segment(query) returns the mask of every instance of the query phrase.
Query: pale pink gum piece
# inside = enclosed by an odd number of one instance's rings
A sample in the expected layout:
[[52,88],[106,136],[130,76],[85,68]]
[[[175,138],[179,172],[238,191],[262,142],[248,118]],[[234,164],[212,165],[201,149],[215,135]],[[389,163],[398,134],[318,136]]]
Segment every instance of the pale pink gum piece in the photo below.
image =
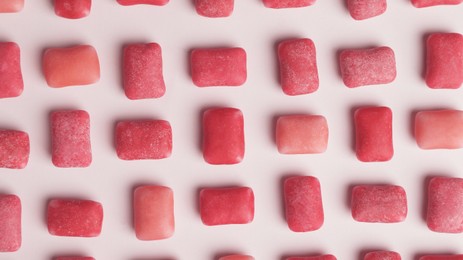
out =
[[162,186],[140,186],[135,189],[133,201],[134,225],[136,237],[141,240],[157,240],[169,238],[174,234],[175,225],[174,216],[174,201],[173,192],[170,188]]
[[86,111],[80,110],[64,110],[52,112],[50,117],[51,123],[52,162],[55,166],[67,168],[70,167],[88,167],[92,161],[92,155],[90,137],[90,120],[89,115]]
[[71,256],[67,256],[65,257],[56,257],[52,260],[96,260],[92,257],[87,257]]
[[78,19],[83,18],[89,15],[91,10],[92,0],[54,0],[54,2],[55,14],[61,17],[71,19]]
[[246,224],[252,222],[254,215],[254,195],[252,189],[247,187],[234,187],[230,188],[205,188],[200,191],[200,201],[199,201],[201,221],[207,226],[236,224]]
[[462,3],[463,1],[463,0],[411,0],[412,4],[416,7],[418,8],[429,7],[439,5],[457,5]]
[[463,255],[427,255],[419,258],[419,260],[463,260]]
[[24,86],[20,62],[20,50],[19,46],[15,43],[11,42],[1,42],[0,45],[0,98],[8,98],[20,96],[23,92]]
[[265,7],[270,8],[278,9],[285,8],[293,8],[306,7],[312,5],[317,1],[315,0],[263,0]]
[[150,159],[154,160],[168,158],[172,152],[172,129],[169,122],[164,120],[134,120],[130,121],[122,121],[117,123],[115,136],[116,146],[116,151],[119,158],[123,160],[141,160]]
[[234,87],[243,85],[246,82],[247,76],[246,53],[244,49],[240,48],[218,48],[214,49],[195,49],[191,52],[190,61],[192,79],[194,84],[199,87],[204,87],[225,86]]
[[317,178],[309,176],[294,176],[286,179],[284,183],[284,195],[286,220],[289,228],[295,232],[303,232],[314,231],[320,229],[324,222],[324,213],[323,209],[320,184]]
[[25,168],[27,164],[29,159],[30,149],[30,144],[29,137],[27,133],[21,131],[11,130],[4,130],[0,129],[0,168],[21,169]]
[[18,250],[21,246],[22,241],[21,228],[21,203],[20,198],[15,195],[0,195],[0,252],[14,252]]
[[299,257],[289,257],[284,260],[337,260],[337,258],[335,256],[331,255],[320,255],[322,256],[317,256]]
[[282,116],[278,118],[276,125],[276,142],[279,153],[284,154],[313,154],[325,152],[327,148],[329,132],[327,122],[323,116],[313,115],[291,115],[287,116]]
[[319,86],[319,81],[316,57],[316,50],[313,41],[309,39],[293,39],[280,42],[278,46],[278,53],[280,72],[280,83],[285,94],[290,95],[297,95],[308,94],[316,91]]
[[227,255],[229,256],[224,256],[219,258],[219,260],[254,260],[254,257],[247,255]]
[[401,256],[397,252],[389,251],[372,251],[374,252],[369,252],[365,255],[364,260],[401,260]]
[[463,179],[459,178],[435,177],[430,180],[428,188],[428,199],[427,222],[428,228],[433,231],[443,233],[463,233]]
[[392,127],[392,111],[387,107],[364,107],[356,110],[354,116],[356,136],[356,155],[359,160],[363,162],[381,162],[390,160],[393,156],[394,152],[393,146]]
[[421,111],[416,114],[415,119],[415,136],[417,144],[421,149],[454,149],[463,148],[463,111],[455,110],[434,110],[432,111]]
[[51,235],[59,236],[82,237],[95,237],[100,235],[102,227],[103,217],[103,209],[101,204],[97,202],[88,200],[60,199],[53,199],[48,202],[47,217],[47,222],[48,230]]
[[407,215],[408,210],[406,194],[405,190],[400,186],[388,185],[357,185],[352,190],[351,209],[353,218],[357,221],[361,222],[378,223],[395,223],[404,221]]
[[14,13],[19,12],[23,9],[24,5],[24,0],[4,0],[0,1],[0,13]]
[[147,44],[130,44],[125,46],[123,52],[123,82],[125,94],[128,98],[133,100],[137,99],[160,98],[165,94],[166,88],[163,76],[162,59],[162,51],[160,45],[156,43],[149,43]]
[[437,89],[455,89],[460,88],[463,82],[463,35],[456,33],[435,33],[430,35],[427,39],[426,69],[425,78],[426,83],[430,88]]
[[43,70],[47,83],[51,87],[58,88],[70,86],[83,85],[88,85],[98,82],[100,78],[100,68],[98,56],[96,51],[92,46],[86,45],[79,45],[74,47],[62,48],[49,48],[44,52],[42,64],[43,66]]
[[352,88],[370,85],[387,84],[393,82],[396,77],[396,65],[394,51],[388,47],[375,47],[377,48],[363,49],[352,49],[341,51],[339,58],[341,74],[344,83],[347,87]]
[[362,20],[371,18],[382,14],[386,11],[387,7],[387,0],[347,0],[347,4],[350,15],[356,20]]
[[210,164],[236,164],[241,162],[244,156],[245,151],[244,128],[244,121],[242,112],[238,109],[232,108],[213,108],[205,111],[203,115],[203,156],[206,162]]
[[134,5],[144,4],[147,5],[153,5],[162,6],[167,4],[168,2],[169,4],[169,0],[117,0],[117,2],[121,5],[127,6]]
[[195,0],[195,5],[196,11],[199,15],[212,18],[227,17],[231,15],[233,11],[234,7],[234,0]]

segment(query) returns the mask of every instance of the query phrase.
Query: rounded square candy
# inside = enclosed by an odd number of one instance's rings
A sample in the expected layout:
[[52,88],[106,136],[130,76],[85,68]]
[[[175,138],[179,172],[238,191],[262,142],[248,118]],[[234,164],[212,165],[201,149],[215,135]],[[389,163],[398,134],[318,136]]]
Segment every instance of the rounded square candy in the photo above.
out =
[[163,159],[170,157],[172,150],[172,130],[169,122],[162,120],[133,120],[131,121],[122,121],[117,123],[116,128],[116,151],[119,158],[123,160]]
[[306,7],[312,5],[317,1],[315,0],[263,0],[265,7],[277,9],[286,8],[293,8]]
[[215,49],[195,49],[191,52],[190,61],[192,79],[194,84],[199,87],[224,86],[240,86],[244,84],[247,78],[246,51],[241,48],[217,48]]
[[80,85],[88,85],[98,82],[100,78],[100,68],[98,56],[96,51],[92,46],[86,45],[80,45],[76,46],[63,48],[49,48],[44,53],[42,62],[43,70],[47,83],[51,87],[57,88]]
[[50,117],[51,125],[51,137],[52,161],[55,166],[68,168],[69,167],[88,167],[92,161],[92,155],[90,137],[90,120],[89,115],[86,111],[80,110],[64,110],[52,112]]
[[377,48],[361,49],[353,49],[343,50],[340,54],[339,58],[341,75],[344,83],[347,87],[352,88],[363,86],[372,85],[385,84],[393,82],[396,77],[396,65],[394,51],[388,47],[375,47]]
[[162,61],[162,54],[160,45],[156,43],[150,43],[146,44],[130,44],[125,46],[123,52],[123,84],[125,93],[128,98],[133,100],[138,99],[157,98],[162,97],[165,93],[166,89],[163,76]]
[[134,5],[144,4],[147,5],[154,5],[161,6],[165,5],[170,1],[168,0],[117,0],[117,2],[121,5],[127,6]]
[[225,17],[227,17],[231,15],[233,11],[234,7],[234,0],[195,0],[195,3],[196,11],[199,15],[212,18]]
[[352,191],[351,209],[353,218],[357,221],[361,222],[378,223],[391,223],[402,222],[406,218],[408,210],[406,194],[405,190],[400,186],[388,185],[358,185],[353,188]]
[[0,42],[0,98],[8,98],[20,96],[23,92],[24,86],[20,62],[20,50],[19,46],[15,43],[11,42]]
[[463,0],[411,0],[412,4],[416,7],[418,8],[429,7],[439,5],[457,5],[463,2]]
[[83,18],[89,15],[91,10],[92,0],[54,0],[54,2],[55,14],[61,17],[67,18],[70,19],[78,19]]
[[15,195],[0,195],[0,252],[14,252],[18,250],[21,246],[22,240],[21,229],[21,202],[19,198]]
[[312,231],[320,229],[324,221],[324,213],[323,209],[320,184],[317,178],[309,176],[294,176],[286,179],[284,183],[284,195],[286,220],[289,228],[295,232],[303,232]]
[[401,256],[397,252],[389,251],[372,251],[374,252],[369,252],[366,254],[365,255],[364,260],[401,260]]
[[387,107],[364,107],[356,110],[354,116],[356,136],[356,155],[359,160],[363,162],[381,162],[390,160],[393,156],[394,150],[393,151],[392,128],[392,111]]
[[208,226],[234,224],[246,224],[252,222],[254,215],[254,195],[252,189],[247,187],[233,187],[229,188],[205,188],[200,191],[200,200],[199,204],[202,223]]
[[415,119],[415,136],[417,144],[422,149],[454,149],[463,148],[463,111],[455,110],[433,110],[431,111],[421,111],[416,114]]
[[426,63],[426,68],[425,79],[426,83],[430,88],[437,89],[456,89],[462,86],[463,80],[463,35],[456,33],[435,33],[428,36],[427,40]]
[[439,177],[435,177],[430,180],[428,188],[428,198],[427,221],[428,228],[433,231],[443,233],[463,233],[463,179],[459,178]]
[[319,81],[316,57],[316,50],[313,41],[309,39],[292,39],[283,41],[278,46],[278,53],[280,72],[280,83],[285,94],[290,95],[300,95],[315,92],[319,86]]
[[170,188],[162,186],[140,186],[135,189],[133,200],[134,225],[136,237],[141,240],[157,240],[169,238],[173,235],[175,227],[174,214],[174,201],[173,192]]
[[382,14],[386,11],[387,7],[387,0],[347,0],[347,5],[350,15],[356,20],[362,20],[371,18]]
[[203,124],[203,156],[206,162],[210,164],[236,164],[242,161],[245,151],[244,128],[244,121],[242,112],[238,109],[232,108],[212,108],[204,112],[202,126]]
[[97,202],[88,200],[62,199],[53,199],[48,202],[47,217],[47,222],[48,230],[51,235],[59,236],[82,237],[96,237],[101,233],[103,218],[103,209],[101,204]]
[[276,125],[276,142],[279,152],[283,154],[307,154],[322,153],[326,151],[328,140],[329,131],[326,119],[322,116],[314,115],[290,115],[288,116],[282,116],[278,118]]
[[335,256],[331,255],[323,255],[319,256],[315,256],[299,257],[289,257],[285,259],[287,260],[337,260],[337,258]]
[[30,149],[30,144],[29,137],[27,133],[21,131],[11,130],[6,130],[0,129],[0,168],[21,169],[25,168],[27,164],[29,159]]
[[254,260],[254,257],[246,255],[227,255],[229,256],[224,256],[219,258],[219,260]]
[[420,257],[419,260],[463,260],[463,255],[425,255]]
[[0,13],[12,13],[19,12],[23,9],[24,5],[24,0],[2,0],[4,1],[0,1]]
[[88,257],[74,256],[62,256],[60,257],[56,257],[52,259],[54,260],[96,260],[92,257]]

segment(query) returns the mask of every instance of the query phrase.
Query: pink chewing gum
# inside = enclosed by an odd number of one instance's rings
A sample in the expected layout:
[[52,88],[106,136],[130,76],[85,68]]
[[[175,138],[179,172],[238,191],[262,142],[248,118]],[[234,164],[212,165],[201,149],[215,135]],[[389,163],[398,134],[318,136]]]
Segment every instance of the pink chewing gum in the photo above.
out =
[[82,237],[96,237],[101,233],[103,217],[103,209],[101,204],[97,202],[88,200],[60,199],[53,199],[48,202],[47,217],[47,222],[48,230],[51,235],[59,236]]
[[52,260],[96,260],[92,257],[87,257],[71,256],[67,256],[65,257],[56,257]]
[[29,137],[27,133],[21,131],[11,130],[4,130],[0,129],[0,168],[21,169],[25,168],[27,164],[29,159],[30,149],[30,144]]
[[433,231],[443,233],[463,233],[463,179],[459,178],[435,177],[430,180],[428,188],[428,198],[427,221],[428,228]]
[[356,110],[354,115],[356,138],[356,155],[359,160],[363,162],[381,162],[390,160],[393,156],[394,152],[393,148],[392,125],[392,111],[387,107],[364,107]]
[[0,42],[0,98],[8,98],[20,96],[23,92],[24,86],[20,62],[20,50],[19,46],[15,43],[11,42]]
[[284,154],[313,154],[325,152],[327,148],[329,132],[327,122],[323,116],[313,115],[291,115],[287,116],[282,116],[278,118],[276,125],[276,142],[279,153]]
[[24,5],[24,0],[8,0],[4,1],[0,1],[0,13],[14,13],[19,12],[23,9]]
[[426,64],[425,80],[428,87],[435,89],[456,89],[462,86],[463,80],[463,35],[456,33],[435,33],[428,36],[427,41]]
[[381,223],[393,223],[402,222],[406,218],[408,210],[406,194],[405,190],[400,186],[388,185],[357,185],[352,190],[351,209],[353,218],[358,222]]
[[285,259],[287,260],[337,260],[335,256],[331,255],[320,255],[322,256],[317,256],[299,257],[289,257]]
[[320,229],[324,221],[324,213],[323,209],[320,184],[317,178],[309,176],[298,176],[287,178],[284,183],[284,187],[285,213],[288,226],[293,232],[301,232],[314,231]]
[[411,0],[412,4],[416,7],[418,8],[429,7],[439,5],[457,5],[462,3],[463,1],[463,0]]
[[242,112],[238,109],[232,108],[213,108],[205,111],[203,115],[203,146],[203,156],[206,162],[210,164],[236,164],[241,162],[244,156],[245,151],[244,128],[244,121]]
[[162,61],[162,53],[160,45],[156,43],[149,43],[147,44],[132,44],[124,46],[123,55],[123,84],[125,93],[128,98],[133,100],[137,99],[160,98],[165,94],[166,89],[163,76]]
[[463,111],[455,110],[434,110],[432,111],[421,111],[416,114],[415,119],[415,138],[418,145],[422,149],[454,149],[463,148]]
[[90,139],[90,120],[89,115],[86,111],[80,110],[65,110],[52,112],[50,117],[51,123],[51,137],[52,161],[55,166],[67,168],[72,167],[88,167],[92,161],[92,155]]
[[199,202],[201,221],[208,226],[221,225],[236,224],[246,224],[252,222],[254,215],[254,195],[252,189],[247,187],[233,187],[231,188],[205,188],[200,191],[200,204]]
[[341,75],[344,83],[347,87],[352,88],[370,85],[387,84],[393,82],[396,77],[396,65],[394,51],[388,47],[376,47],[378,48],[362,49],[355,49],[345,50],[341,52],[339,58]]
[[54,2],[55,14],[61,17],[71,19],[78,19],[83,18],[89,15],[91,10],[92,0],[54,0]]
[[224,256],[219,258],[219,260],[254,260],[254,257],[246,255],[227,255],[229,256]]
[[263,0],[265,7],[270,8],[278,9],[285,8],[293,8],[306,7],[312,5],[317,1],[315,0]]
[[389,251],[372,251],[374,252],[369,252],[366,254],[365,255],[364,260],[401,260],[401,256],[397,252]]
[[0,195],[0,252],[14,252],[18,250],[21,246],[22,240],[21,229],[21,202],[19,198],[15,195]]
[[47,83],[51,87],[58,88],[70,86],[83,85],[88,85],[98,82],[100,78],[100,68],[98,56],[96,51],[92,46],[86,45],[79,45],[74,47],[62,48],[49,48],[44,52],[42,64],[44,73]]
[[194,49],[191,53],[190,60],[192,81],[195,85],[199,87],[226,86],[241,86],[246,82],[247,76],[246,53],[244,49],[240,48],[219,48],[215,49]]
[[282,41],[278,46],[278,55],[280,71],[280,83],[285,94],[290,95],[297,95],[308,94],[316,91],[319,86],[319,81],[316,57],[316,50],[313,41],[309,39],[294,39]]
[[199,15],[212,18],[227,17],[231,15],[233,11],[234,7],[234,0],[195,0],[195,5],[196,11]]
[[419,260],[463,260],[463,255],[427,255],[419,258]]
[[174,234],[175,225],[174,216],[174,201],[173,192],[170,188],[162,186],[140,186],[135,189],[133,199],[134,225],[136,236],[139,240],[157,240],[169,238]]
[[170,1],[168,0],[117,0],[117,2],[121,5],[127,6],[134,5],[138,5],[142,4],[147,5],[154,5],[161,6],[165,5]]
[[117,123],[116,128],[116,151],[119,158],[123,160],[127,160],[162,159],[170,157],[172,150],[172,130],[169,122],[162,120],[134,120],[130,121],[122,121]]
[[347,0],[347,5],[350,15],[356,20],[363,20],[378,16],[382,14],[386,11],[387,7],[387,0]]

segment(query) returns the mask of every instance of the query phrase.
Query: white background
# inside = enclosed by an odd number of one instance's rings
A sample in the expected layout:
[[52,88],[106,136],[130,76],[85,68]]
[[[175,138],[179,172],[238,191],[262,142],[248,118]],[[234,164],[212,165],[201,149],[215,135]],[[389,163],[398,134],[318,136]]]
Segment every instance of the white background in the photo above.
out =
[[[60,254],[84,254],[100,259],[191,259],[195,260],[216,259],[225,253],[246,253],[263,260],[280,259],[289,255],[331,253],[342,259],[359,259],[363,251],[373,249],[386,249],[398,251],[404,259],[415,259],[422,253],[462,253],[463,235],[433,233],[427,229],[423,216],[426,178],[434,175],[463,176],[463,150],[446,150],[426,151],[418,149],[412,134],[412,112],[422,109],[446,108],[463,109],[463,90],[433,90],[426,87],[422,78],[424,63],[424,36],[431,32],[463,32],[463,5],[415,9],[408,0],[389,0],[386,14],[364,21],[355,21],[349,15],[343,0],[318,1],[314,6],[296,9],[276,10],[265,8],[260,0],[236,0],[233,16],[223,19],[209,19],[196,14],[192,0],[173,0],[164,7],[144,6],[126,7],[118,5],[115,0],[95,0],[89,17],[79,20],[69,20],[55,16],[51,1],[28,0],[23,11],[16,14],[0,14],[0,41],[14,41],[20,45],[25,89],[21,97],[0,100],[0,127],[27,131],[31,140],[31,152],[29,164],[25,170],[0,170],[0,192],[16,194],[21,197],[23,208],[23,245],[17,253],[0,253],[0,259],[47,259]],[[246,156],[241,164],[230,166],[214,166],[204,163],[200,148],[200,127],[201,111],[212,106],[232,106],[242,109],[245,118]],[[121,47],[127,43],[155,41],[162,46],[167,93],[163,98],[155,100],[132,101],[126,98],[121,87]],[[57,109],[84,109],[90,113],[93,160],[91,167],[80,169],[61,169],[53,166],[50,159],[49,112]],[[118,119],[167,119],[173,127],[173,153],[170,159],[156,161],[123,161],[117,158],[113,145],[113,128]],[[157,184],[169,186],[175,191],[176,234],[168,240],[145,242],[136,240],[131,223],[131,195],[134,187],[141,184]],[[248,55],[248,80],[244,86],[237,88],[196,88],[188,75],[188,52],[194,47],[214,47],[237,46],[245,48]],[[76,44],[91,44],[98,50],[102,72],[101,82],[90,86],[54,89],[47,86],[41,71],[41,56],[45,48],[67,46]],[[353,152],[352,109],[363,105],[383,105],[392,108],[395,152],[393,159],[386,163],[360,163]],[[278,41],[294,37],[309,37],[316,45],[321,89],[312,94],[294,97],[284,95],[278,83],[278,71],[275,48]],[[409,214],[405,222],[398,224],[375,224],[357,223],[351,218],[349,205],[349,186],[361,183],[389,183],[403,186],[408,194]],[[350,89],[344,86],[338,73],[337,52],[344,48],[367,47],[389,45],[396,53],[398,75],[393,84]],[[287,228],[284,218],[281,189],[283,177],[295,174],[315,175],[321,181],[326,223],[318,232],[294,233]],[[208,227],[201,223],[197,207],[198,189],[202,187],[244,185],[254,188],[256,216],[252,224]],[[275,116],[293,113],[323,114],[329,122],[330,134],[328,150],[322,155],[279,155],[274,144],[273,132]],[[98,238],[76,238],[56,237],[48,234],[45,221],[47,200],[57,197],[91,199],[103,203],[105,216],[102,233]]]

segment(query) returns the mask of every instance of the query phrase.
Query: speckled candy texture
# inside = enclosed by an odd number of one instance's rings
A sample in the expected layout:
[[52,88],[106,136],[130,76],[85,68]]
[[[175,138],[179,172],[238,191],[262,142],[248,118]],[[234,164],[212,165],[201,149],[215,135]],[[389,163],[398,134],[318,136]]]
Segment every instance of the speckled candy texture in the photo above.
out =
[[172,129],[168,121],[160,120],[133,120],[129,121],[122,121],[117,123],[115,137],[117,155],[120,159],[127,160],[160,159],[162,159],[170,157],[172,150]]
[[20,50],[19,46],[15,43],[11,42],[0,42],[0,98],[8,98],[20,96],[23,92],[24,86],[20,62]]
[[168,0],[117,0],[117,2],[121,5],[127,6],[134,5],[144,4],[145,5],[152,5],[161,6],[165,5],[170,1]]
[[254,195],[252,189],[247,187],[232,187],[228,188],[205,188],[200,191],[199,200],[200,214],[203,224],[209,226],[233,224],[246,224],[252,222],[254,215]]
[[289,229],[295,232],[306,232],[320,229],[324,222],[324,213],[323,209],[320,184],[317,178],[310,176],[296,176],[287,178],[284,182],[284,195],[286,219]]
[[191,68],[190,70],[193,82],[196,86],[201,87],[226,86],[240,86],[244,84],[247,78],[246,51],[241,48],[217,48],[213,49],[193,49],[190,56],[190,64]]
[[427,39],[426,64],[425,82],[430,88],[437,89],[455,89],[461,87],[463,80],[463,35],[456,33],[435,33],[429,35]]
[[53,199],[48,202],[47,217],[47,222],[48,230],[51,235],[59,236],[82,237],[96,237],[101,233],[103,218],[103,209],[101,204],[97,202],[88,200],[64,199]]
[[356,139],[356,155],[359,160],[363,162],[381,162],[390,160],[393,156],[394,150],[393,151],[392,128],[392,111],[387,107],[364,107],[356,109],[354,116]]
[[2,0],[4,1],[0,1],[0,13],[12,13],[19,12],[23,9],[24,5],[24,0]]
[[51,126],[51,139],[52,161],[55,166],[67,168],[72,167],[88,167],[92,161],[92,155],[90,137],[90,118],[88,112],[81,110],[62,110],[62,111],[53,111],[50,116]]
[[357,221],[361,222],[378,223],[391,223],[402,222],[406,218],[408,210],[405,190],[401,186],[387,185],[357,185],[352,190],[351,209],[353,218]]
[[364,260],[401,260],[401,256],[397,252],[389,251],[372,251],[374,252],[369,252],[365,254]]
[[463,111],[455,110],[431,110],[429,111],[421,111],[416,114],[415,119],[415,138],[418,146],[422,149],[454,149],[463,148]]
[[285,94],[290,95],[300,95],[315,92],[319,86],[319,81],[316,57],[316,50],[313,41],[309,39],[292,39],[280,42],[278,46],[278,55],[280,71],[280,83]]
[[316,256],[298,257],[289,257],[284,260],[337,260],[335,256],[331,255],[322,255],[320,256]]
[[203,156],[206,162],[210,164],[236,164],[241,162],[244,156],[245,150],[244,127],[244,121],[242,112],[238,109],[232,108],[213,108],[205,111],[203,115],[203,120],[202,124],[203,128]]
[[0,129],[0,168],[21,169],[25,168],[27,164],[29,159],[30,149],[30,144],[29,137],[27,133],[21,131],[11,130],[6,130]]
[[175,227],[174,214],[174,201],[173,192],[170,188],[162,186],[139,186],[134,190],[133,205],[133,211],[134,227],[137,238],[141,240],[157,240],[169,238],[173,235]]
[[21,202],[19,198],[15,195],[0,195],[0,252],[14,252],[18,250],[21,246],[22,240],[21,229]]
[[227,255],[229,256],[224,256],[219,258],[219,260],[254,260],[254,257],[246,255]]
[[412,4],[416,7],[418,8],[429,7],[439,5],[457,5],[462,3],[463,1],[463,0],[411,0]]
[[425,255],[420,257],[419,260],[463,260],[463,255]]
[[196,11],[199,15],[212,18],[227,17],[231,15],[233,11],[234,7],[234,0],[195,0],[195,5]]
[[350,15],[356,20],[363,20],[378,16],[382,14],[386,11],[387,7],[387,0],[347,0],[347,5]]
[[92,257],[87,257],[71,256],[68,256],[64,257],[56,257],[52,259],[54,260],[96,260]]
[[315,0],[263,0],[265,7],[278,9],[283,8],[293,8],[306,7],[312,5],[317,1]]
[[463,233],[463,179],[459,178],[441,177],[434,177],[429,181],[428,192],[427,227],[433,231],[443,233]]
[[100,68],[98,56],[96,51],[92,46],[86,45],[79,45],[77,46],[62,48],[49,48],[44,53],[42,63],[43,70],[47,83],[51,87],[58,88],[70,86],[83,85],[88,85],[98,82],[100,78]]
[[78,19],[83,18],[89,15],[91,10],[92,0],[54,0],[54,4],[55,14],[61,17],[71,19]]
[[163,76],[162,59],[162,51],[160,45],[156,43],[149,43],[145,44],[130,44],[125,46],[123,52],[123,84],[125,93],[128,98],[133,100],[137,99],[158,98],[162,97],[165,94],[166,88]]
[[345,85],[350,88],[371,85],[386,84],[394,81],[396,77],[396,65],[394,51],[388,47],[375,47],[377,48],[361,49],[350,49],[342,51],[339,56],[340,68],[342,79]]

